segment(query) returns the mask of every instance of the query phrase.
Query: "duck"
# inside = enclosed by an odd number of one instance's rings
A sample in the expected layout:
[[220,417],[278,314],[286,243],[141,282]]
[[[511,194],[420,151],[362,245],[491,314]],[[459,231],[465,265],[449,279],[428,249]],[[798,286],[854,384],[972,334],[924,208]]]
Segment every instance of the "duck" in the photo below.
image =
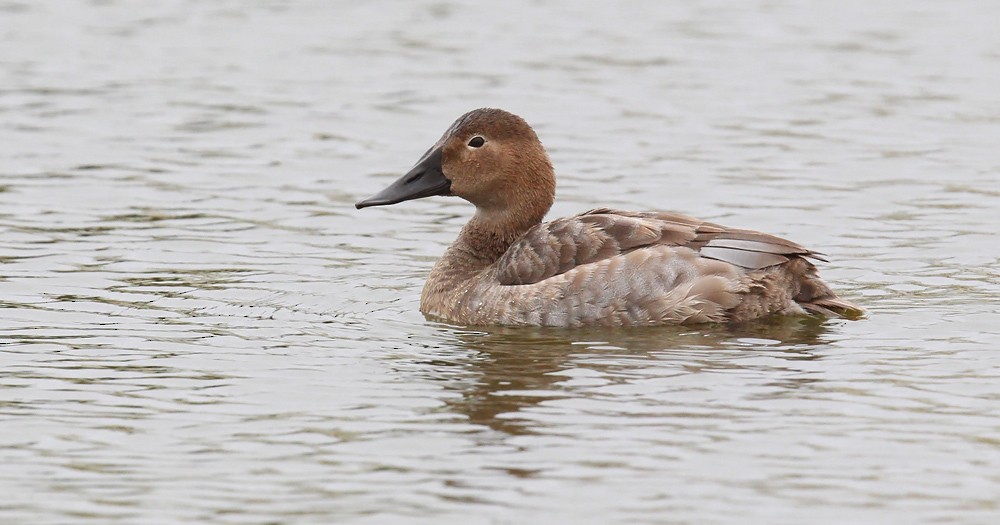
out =
[[429,318],[470,326],[620,327],[717,323],[734,324],[780,315],[811,315],[852,319],[863,317],[863,309],[839,297],[819,277],[814,261],[826,261],[823,255],[782,238],[752,230],[731,228],[678,213],[597,208],[573,216],[542,222],[555,200],[555,170],[537,134],[523,118],[502,109],[482,108],[468,112],[456,120],[407,173],[380,192],[355,204],[357,209],[394,204],[434,196],[458,196],[476,207],[473,215],[431,270],[421,293],[420,311]]

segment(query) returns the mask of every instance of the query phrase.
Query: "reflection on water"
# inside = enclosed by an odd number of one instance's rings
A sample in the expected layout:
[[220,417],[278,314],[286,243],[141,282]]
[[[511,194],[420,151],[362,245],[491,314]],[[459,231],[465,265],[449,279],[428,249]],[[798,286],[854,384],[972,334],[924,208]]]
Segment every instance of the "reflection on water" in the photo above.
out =
[[531,422],[518,421],[517,412],[548,400],[571,397],[573,392],[563,389],[561,384],[567,382],[566,371],[574,369],[583,362],[588,374],[619,375],[614,381],[622,382],[632,373],[628,370],[647,363],[660,367],[673,356],[684,355],[684,373],[695,373],[706,370],[739,368],[738,354],[748,352],[759,357],[764,347],[769,355],[792,360],[813,359],[808,350],[821,342],[826,325],[819,319],[812,317],[770,319],[742,327],[715,327],[711,329],[683,327],[663,327],[614,331],[591,329],[513,329],[499,328],[476,332],[453,330],[447,332],[452,345],[461,350],[462,360],[449,362],[433,361],[426,363],[430,367],[462,366],[473,376],[448,387],[457,389],[462,397],[446,403],[446,411],[467,415],[469,422],[483,425],[502,433],[515,435],[531,432]]
[[[1000,71],[999,11],[994,2],[887,1],[876,3],[713,2],[585,4],[569,1],[411,4],[240,1],[82,2],[0,0],[0,464],[0,523],[770,523],[995,522],[1000,512],[1000,353],[1000,249],[996,229]],[[422,279],[472,211],[458,199],[433,199],[357,214],[351,203],[396,179],[453,118],[479,105],[504,107],[529,119],[551,153],[560,181],[554,217],[600,206],[671,210],[785,236],[831,256],[820,272],[839,293],[870,311],[866,321],[776,319],[748,326],[619,330],[475,330],[430,322],[417,312]]]

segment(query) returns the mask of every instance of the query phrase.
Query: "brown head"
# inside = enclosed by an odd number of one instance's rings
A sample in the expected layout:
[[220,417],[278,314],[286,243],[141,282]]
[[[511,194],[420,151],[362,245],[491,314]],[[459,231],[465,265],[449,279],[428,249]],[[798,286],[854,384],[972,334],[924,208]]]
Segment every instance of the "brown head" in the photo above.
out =
[[451,195],[461,197],[477,206],[478,215],[538,223],[553,203],[555,187],[554,173],[549,159],[535,133],[523,119],[504,110],[484,108],[472,111],[460,117],[426,153],[408,173],[381,192],[356,204],[357,208],[391,204],[436,195]]

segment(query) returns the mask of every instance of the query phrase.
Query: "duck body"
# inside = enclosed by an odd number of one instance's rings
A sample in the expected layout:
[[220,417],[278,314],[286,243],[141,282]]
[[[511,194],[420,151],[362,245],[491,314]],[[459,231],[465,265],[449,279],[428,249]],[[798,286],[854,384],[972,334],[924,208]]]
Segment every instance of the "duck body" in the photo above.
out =
[[772,315],[809,314],[858,318],[863,310],[839,298],[818,276],[813,260],[824,260],[821,255],[778,237],[749,230],[728,228],[680,214],[661,212],[633,212],[603,208],[548,222],[541,221],[554,200],[555,180],[552,166],[534,132],[520,117],[498,109],[479,109],[463,115],[405,176],[378,194],[357,204],[358,208],[399,202],[434,195],[457,195],[476,205],[476,213],[431,271],[421,295],[421,311],[426,315],[465,325],[552,326],[636,326],[708,323],[738,323]]

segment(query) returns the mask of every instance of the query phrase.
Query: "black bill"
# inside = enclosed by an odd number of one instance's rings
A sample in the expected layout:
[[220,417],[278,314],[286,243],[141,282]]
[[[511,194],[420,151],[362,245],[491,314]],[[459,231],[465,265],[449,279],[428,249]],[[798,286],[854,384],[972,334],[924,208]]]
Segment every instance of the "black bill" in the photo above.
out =
[[431,196],[449,194],[451,182],[442,173],[442,149],[438,147],[430,151],[405,175],[386,188],[371,197],[355,203],[357,209],[374,206],[389,205],[405,201]]

